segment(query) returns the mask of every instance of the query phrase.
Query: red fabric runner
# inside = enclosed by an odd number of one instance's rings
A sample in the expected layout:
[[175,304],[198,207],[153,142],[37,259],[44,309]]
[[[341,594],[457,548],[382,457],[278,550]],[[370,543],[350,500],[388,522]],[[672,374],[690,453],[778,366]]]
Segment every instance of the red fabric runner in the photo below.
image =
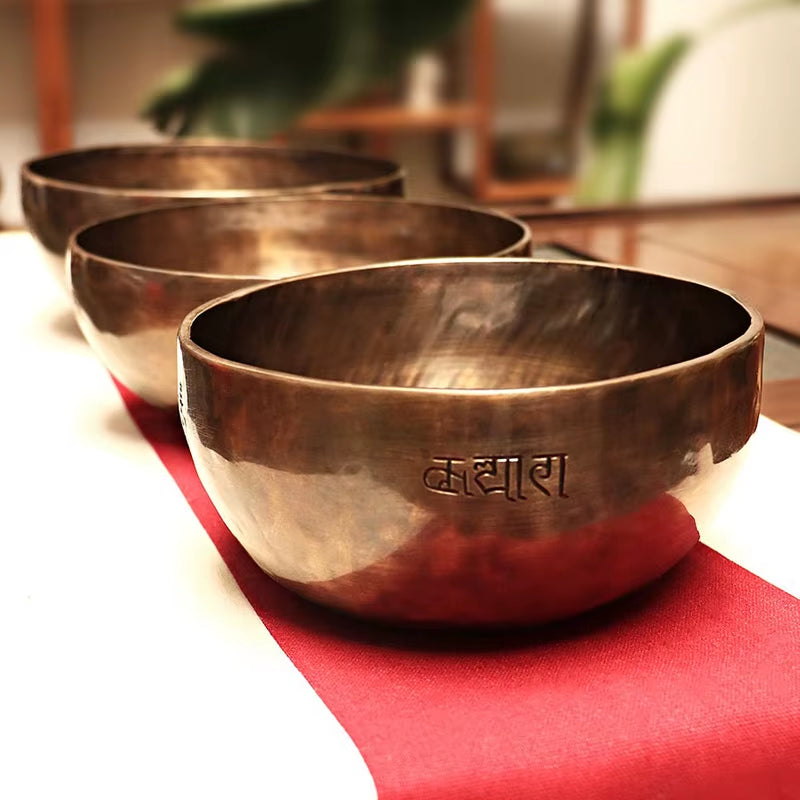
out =
[[200,484],[175,416],[150,408],[119,387],[130,413],[173,477],[265,626],[343,725],[363,755],[382,800],[467,800],[487,798],[730,800],[800,798],[800,602],[700,544],[663,579],[632,596],[574,620],[534,630],[485,634],[451,634],[390,631],[341,617],[306,603],[264,576],[227,529]]

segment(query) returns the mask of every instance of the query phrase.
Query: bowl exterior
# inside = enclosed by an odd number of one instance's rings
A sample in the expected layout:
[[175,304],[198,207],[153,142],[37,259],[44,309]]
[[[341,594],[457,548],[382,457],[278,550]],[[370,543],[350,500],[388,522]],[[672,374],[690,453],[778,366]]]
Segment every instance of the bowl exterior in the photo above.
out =
[[[75,313],[80,329],[98,357],[118,380],[149,404],[166,408],[177,408],[176,334],[179,326],[188,313],[206,302],[242,288],[269,282],[265,277],[240,275],[218,275],[162,270],[109,260],[73,244],[68,252],[66,275]],[[420,207],[432,216],[425,242],[438,242],[436,224],[445,224],[436,212],[450,213],[450,206],[408,204],[402,200],[375,200],[368,203],[371,215],[386,214],[386,203],[404,208]],[[279,229],[280,214],[273,214],[271,209],[278,208],[278,200],[273,198],[264,204],[252,203],[264,216],[246,222],[254,231]],[[528,229],[519,224],[518,239],[509,241],[501,253],[504,257],[527,256],[531,250]],[[317,224],[335,230],[337,226],[325,216],[326,203],[349,206],[350,200],[327,198],[312,201]],[[244,244],[230,245],[229,251],[241,256],[241,264],[252,265],[257,259],[259,243],[246,240]],[[193,234],[189,227],[159,232],[151,238],[157,243],[168,235],[178,244]],[[376,231],[373,252],[385,252],[384,261],[397,256],[390,241],[383,242],[381,231]],[[333,269],[336,264],[336,252],[327,255],[321,249],[318,256],[322,268]],[[187,267],[191,268],[193,258],[202,261],[204,253],[187,249]],[[291,207],[295,201],[284,197],[279,206]],[[469,210],[469,213],[491,219],[489,214]],[[286,264],[291,265],[293,253],[286,252]],[[186,207],[181,212],[189,214],[198,209]],[[237,222],[234,218],[228,222],[234,229]],[[280,244],[273,244],[273,249],[280,251]],[[225,205],[232,210],[239,204]],[[479,232],[473,238],[481,239]]]
[[565,388],[484,393],[396,390],[312,381],[242,367],[181,345],[180,413],[199,476],[226,524],[264,571],[308,599],[361,616],[397,623],[471,626],[539,623],[577,613],[619,597],[663,574],[696,544],[701,530],[715,512],[758,421],[764,330],[759,330],[742,345],[718,357],[688,363],[681,369]]
[[49,184],[45,181],[23,175],[21,183],[22,206],[27,227],[41,248],[53,276],[65,290],[67,285],[65,255],[70,234],[79,228],[96,221],[158,205],[175,205],[178,201],[163,198],[157,199],[96,193],[76,187],[72,188]]
[[334,193],[403,197],[404,192],[404,177],[396,170],[382,178],[359,181],[285,188],[272,188],[219,192],[210,187],[206,193],[201,190],[189,192],[176,190],[172,197],[169,192],[147,194],[146,190],[131,192],[125,190],[101,189],[93,187],[50,180],[24,168],[20,180],[22,206],[27,227],[47,256],[46,260],[54,276],[63,288],[68,288],[64,259],[70,235],[78,229],[99,221],[150,208],[166,207],[190,203],[217,202],[222,199],[243,198],[265,198],[299,194]]
[[75,316],[81,331],[97,356],[116,379],[152,406],[175,409],[177,402],[176,334],[184,317],[195,308],[208,301],[242,288],[263,282],[257,278],[187,275],[157,271],[96,259],[80,251],[71,251],[68,257],[68,278]]

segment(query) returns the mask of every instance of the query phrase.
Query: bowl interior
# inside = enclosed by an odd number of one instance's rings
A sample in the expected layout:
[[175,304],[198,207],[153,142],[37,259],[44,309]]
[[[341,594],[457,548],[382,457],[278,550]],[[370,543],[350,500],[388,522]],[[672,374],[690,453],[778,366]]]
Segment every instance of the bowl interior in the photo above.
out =
[[262,147],[230,146],[155,145],[150,146],[102,148],[68,152],[40,159],[31,163],[31,171],[44,178],[106,189],[129,190],[184,191],[280,189],[306,187],[330,183],[369,181],[387,177],[398,170],[392,162],[347,154]]
[[524,246],[528,239],[526,226],[508,217],[465,208],[382,199],[319,197],[299,197],[268,201],[254,201],[165,209],[141,213],[92,226],[79,234],[77,244],[93,256],[155,269],[226,275],[259,275],[271,279],[304,273],[386,261],[453,256],[488,256]]
[[615,378],[682,362],[710,353],[746,333],[752,322],[751,314],[730,295],[701,285],[625,269],[564,263],[500,260],[390,266],[319,275],[264,287],[206,308],[192,321],[190,339],[211,354],[248,365],[315,379],[386,386],[461,389],[499,389],[556,386]]

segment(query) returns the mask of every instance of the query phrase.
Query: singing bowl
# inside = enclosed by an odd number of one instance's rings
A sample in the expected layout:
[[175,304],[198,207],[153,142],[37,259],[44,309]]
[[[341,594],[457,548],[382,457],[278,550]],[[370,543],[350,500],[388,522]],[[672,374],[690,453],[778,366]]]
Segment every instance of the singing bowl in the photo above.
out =
[[533,624],[565,617],[608,602],[657,578],[685,556],[715,513],[758,421],[764,326],[758,314],[724,292],[699,284],[607,265],[526,260],[469,259],[382,265],[291,279],[210,302],[188,316],[179,331],[181,420],[200,478],[226,524],[261,568],[276,580],[310,600],[368,618],[402,624],[472,626]]
[[70,234],[87,224],[149,207],[234,198],[260,198],[283,194],[335,192],[388,195],[403,195],[403,172],[394,162],[346,153],[285,148],[249,144],[176,143],[102,147],[74,150],[31,160],[21,167],[21,190],[23,210],[28,228],[42,246],[51,270],[61,284],[65,286],[64,255]]
[[177,404],[176,334],[181,321],[192,309],[213,298],[250,285],[284,276],[399,259],[452,256],[529,255],[530,238],[527,226],[505,215],[462,207],[412,202],[385,198],[299,196],[291,198],[237,202],[155,210],[100,223],[78,232],[70,248],[69,280],[79,326],[97,354],[116,378],[150,404],[174,408]]

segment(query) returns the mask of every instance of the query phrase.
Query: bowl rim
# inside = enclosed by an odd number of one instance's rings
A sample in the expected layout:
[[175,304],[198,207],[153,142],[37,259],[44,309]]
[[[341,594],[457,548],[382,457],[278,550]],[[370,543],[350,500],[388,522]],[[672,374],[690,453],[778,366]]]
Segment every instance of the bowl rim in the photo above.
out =
[[[249,273],[230,274],[165,268],[107,257],[87,248],[78,241],[82,236],[98,228],[125,220],[151,216],[182,210],[224,206],[270,205],[280,203],[318,203],[394,205],[480,214],[513,224],[517,228],[518,238],[500,250],[482,257],[489,258],[502,258],[522,247],[530,247],[532,240],[531,228],[523,221],[502,211],[467,204],[443,203],[427,200],[411,200],[401,197],[363,194],[352,195],[333,193],[297,193],[272,197],[238,198],[200,203],[187,203],[143,209],[139,211],[124,213],[93,222],[76,229],[69,237],[66,251],[71,262],[73,255],[111,267],[159,275],[225,281],[247,281],[249,285],[254,279],[270,284],[284,279],[265,278]],[[339,271],[350,267],[331,270],[323,270],[305,275]],[[371,264],[355,265],[356,269]]]
[[[133,198],[194,199],[241,199],[267,197],[283,193],[319,193],[325,191],[344,191],[350,188],[371,188],[407,179],[406,169],[394,161],[333,149],[282,146],[245,140],[210,140],[196,139],[181,141],[126,143],[65,149],[28,159],[20,167],[21,181],[46,187],[98,195]],[[230,189],[151,189],[136,187],[115,187],[51,177],[41,171],[48,161],[69,156],[89,156],[105,154],[121,154],[134,152],[209,151],[237,151],[273,152],[286,155],[310,154],[383,165],[387,170],[385,175],[361,180],[329,181],[292,187],[274,187]]]
[[[195,359],[217,367],[232,369],[259,379],[312,388],[345,391],[357,391],[372,394],[474,398],[544,396],[635,384],[695,372],[752,347],[764,338],[765,328],[763,318],[755,308],[732,292],[707,283],[639,269],[632,267],[595,261],[558,259],[472,257],[463,258],[421,259],[381,263],[295,276],[237,290],[204,303],[185,316],[178,330],[179,384],[183,385],[183,352],[187,352]],[[498,263],[508,265],[517,264],[577,267],[581,269],[606,269],[640,274],[705,288],[730,299],[749,315],[750,322],[742,333],[714,350],[691,359],[610,378],[571,384],[544,386],[496,388],[446,388],[416,387],[349,382],[305,376],[261,367],[225,358],[205,349],[191,339],[191,329],[198,317],[216,306],[231,302],[252,293],[269,290],[283,284],[316,279],[336,274],[418,266],[473,264],[494,265]]]

